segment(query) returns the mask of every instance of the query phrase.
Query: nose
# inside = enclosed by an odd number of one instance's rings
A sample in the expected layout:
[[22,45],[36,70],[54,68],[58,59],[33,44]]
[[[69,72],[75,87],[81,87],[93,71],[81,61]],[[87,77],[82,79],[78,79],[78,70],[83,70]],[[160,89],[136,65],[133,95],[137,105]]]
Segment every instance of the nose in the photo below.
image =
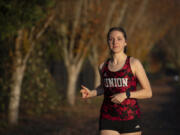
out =
[[115,45],[117,41],[115,38],[113,41],[113,45]]

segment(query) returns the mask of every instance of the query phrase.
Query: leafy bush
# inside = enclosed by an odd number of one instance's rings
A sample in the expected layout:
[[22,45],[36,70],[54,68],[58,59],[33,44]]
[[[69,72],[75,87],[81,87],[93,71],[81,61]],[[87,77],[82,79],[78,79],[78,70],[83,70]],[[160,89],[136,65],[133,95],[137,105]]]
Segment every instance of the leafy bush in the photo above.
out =
[[46,54],[44,49],[44,51],[42,51],[42,47],[39,47],[30,59],[27,65],[27,69],[23,83],[22,88],[21,106],[20,109],[21,112],[27,114],[37,114],[48,113],[48,112],[57,110],[60,103],[61,97],[61,96],[58,92],[55,82],[49,71],[48,66],[47,64],[46,66],[46,61],[42,58],[44,58]]

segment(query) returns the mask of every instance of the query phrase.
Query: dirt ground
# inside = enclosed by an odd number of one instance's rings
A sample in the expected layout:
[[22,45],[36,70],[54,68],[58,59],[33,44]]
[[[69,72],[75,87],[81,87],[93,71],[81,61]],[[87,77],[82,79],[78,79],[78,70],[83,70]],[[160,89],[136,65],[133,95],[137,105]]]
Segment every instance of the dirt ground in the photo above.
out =
[[[21,117],[20,124],[16,127],[10,128],[10,127],[0,131],[0,135],[98,135],[98,120],[99,112],[102,100],[102,97],[98,97],[95,99],[87,100],[85,101],[79,98],[78,97],[78,102],[76,106],[71,108],[67,107],[63,107],[60,113],[57,113],[53,115],[46,115],[42,117]],[[171,78],[160,79],[153,82],[152,83],[153,96],[151,99],[139,100],[140,108],[141,106],[143,129],[143,135],[175,135],[179,134],[180,130],[180,123],[179,125],[180,117],[180,111],[179,106],[180,100],[179,95],[180,97],[180,90],[173,84],[177,83]]]
[[153,94],[153,98],[151,99],[145,100],[141,100],[140,103],[142,110],[142,120],[144,127],[144,131],[143,135],[175,135],[179,134],[180,130],[180,126],[179,122],[180,118],[180,110],[179,105],[180,101],[179,96],[180,98],[180,89],[177,89],[179,88],[174,86],[176,86],[176,82],[171,78],[166,78],[155,82],[152,86]]

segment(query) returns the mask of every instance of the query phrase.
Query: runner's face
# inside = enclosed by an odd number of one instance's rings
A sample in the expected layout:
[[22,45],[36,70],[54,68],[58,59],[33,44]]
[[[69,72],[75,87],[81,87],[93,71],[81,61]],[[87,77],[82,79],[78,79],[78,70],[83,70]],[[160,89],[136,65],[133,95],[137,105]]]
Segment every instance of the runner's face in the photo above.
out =
[[108,42],[109,44],[109,46],[112,52],[115,53],[123,52],[124,51],[124,47],[127,45],[126,41],[122,32],[118,31],[112,31],[110,34]]

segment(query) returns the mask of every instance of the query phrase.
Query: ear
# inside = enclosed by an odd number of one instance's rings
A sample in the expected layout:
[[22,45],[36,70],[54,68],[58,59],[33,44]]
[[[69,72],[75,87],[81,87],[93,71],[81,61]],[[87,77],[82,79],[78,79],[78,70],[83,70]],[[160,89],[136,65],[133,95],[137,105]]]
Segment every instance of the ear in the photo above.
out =
[[127,42],[125,40],[125,46],[127,46]]

